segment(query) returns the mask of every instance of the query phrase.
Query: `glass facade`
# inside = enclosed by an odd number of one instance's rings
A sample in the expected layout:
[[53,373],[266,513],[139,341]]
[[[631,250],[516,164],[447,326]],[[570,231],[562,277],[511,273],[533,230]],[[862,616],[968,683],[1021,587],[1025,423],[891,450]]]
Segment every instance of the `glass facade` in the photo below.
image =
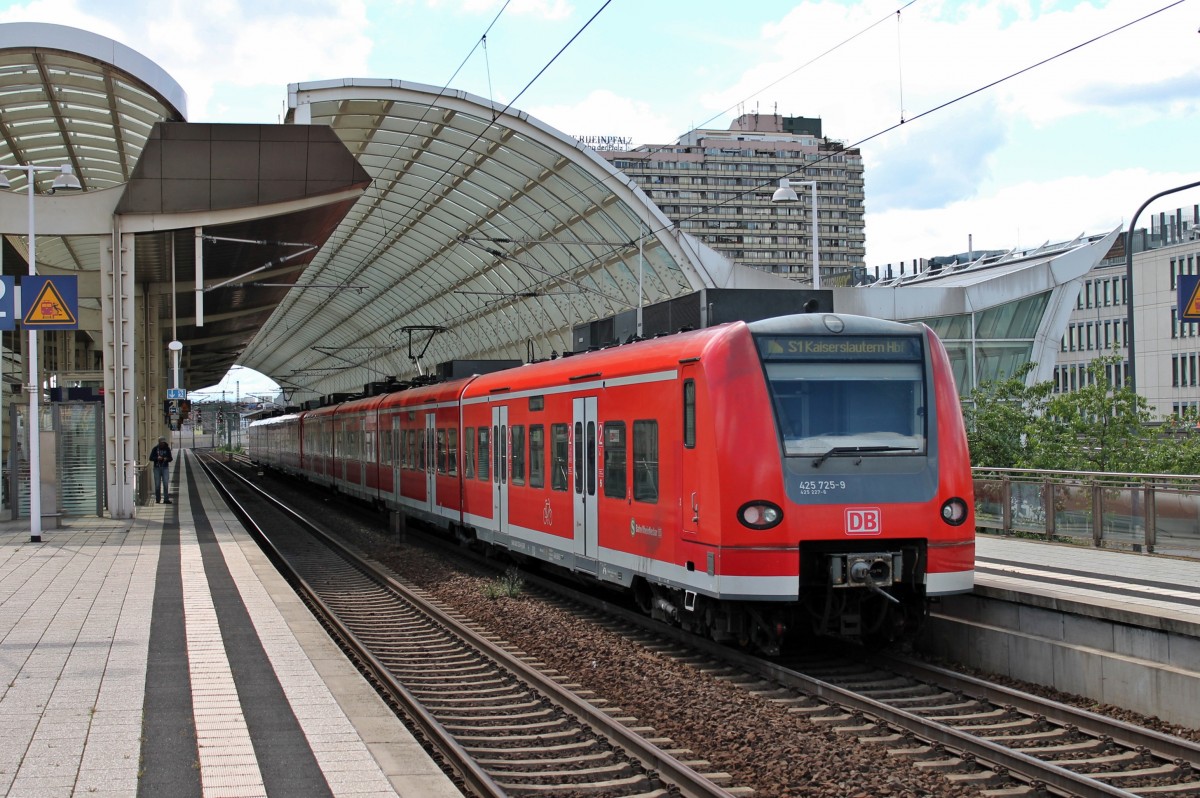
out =
[[1049,291],[974,313],[913,320],[927,323],[942,341],[947,350],[960,395],[965,395],[982,382],[1006,379],[1031,359],[1036,334],[1050,299]]

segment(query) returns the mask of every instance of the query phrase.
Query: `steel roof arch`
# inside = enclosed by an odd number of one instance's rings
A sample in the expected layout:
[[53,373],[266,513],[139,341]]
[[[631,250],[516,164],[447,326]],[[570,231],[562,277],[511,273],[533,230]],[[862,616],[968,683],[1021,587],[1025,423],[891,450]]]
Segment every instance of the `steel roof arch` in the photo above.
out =
[[[351,79],[289,86],[289,122],[330,125],[371,176],[374,186],[357,202],[240,359],[241,363],[316,394],[356,390],[373,375],[407,377],[450,359],[517,359],[571,349],[571,327],[638,305],[639,237],[644,302],[656,302],[719,284],[707,271],[713,259],[696,255],[703,245],[682,235],[634,183],[589,148],[521,111],[506,108],[468,93],[402,81]],[[419,365],[410,359],[406,327],[439,327]],[[423,347],[429,331],[416,334]]]

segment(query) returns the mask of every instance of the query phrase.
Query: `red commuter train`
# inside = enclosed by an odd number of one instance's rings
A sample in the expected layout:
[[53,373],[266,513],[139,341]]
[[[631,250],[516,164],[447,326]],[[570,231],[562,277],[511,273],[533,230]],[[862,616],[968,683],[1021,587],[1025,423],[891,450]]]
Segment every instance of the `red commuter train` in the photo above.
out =
[[647,614],[721,640],[777,651],[790,629],[871,641],[905,636],[925,617],[928,597],[971,591],[974,577],[974,509],[972,477],[959,400],[946,351],[929,327],[823,312],[725,324],[446,382],[416,387],[256,422],[250,429],[251,456],[264,464],[439,525],[460,535],[630,591]]

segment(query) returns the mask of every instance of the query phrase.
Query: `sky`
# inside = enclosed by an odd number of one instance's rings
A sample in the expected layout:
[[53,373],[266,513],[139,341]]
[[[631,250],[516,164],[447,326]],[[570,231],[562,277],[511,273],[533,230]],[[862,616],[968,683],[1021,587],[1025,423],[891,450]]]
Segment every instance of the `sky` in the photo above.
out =
[[[286,112],[288,83],[355,77],[391,78],[459,89],[517,107],[566,134],[628,136],[637,144],[669,144],[694,127],[725,128],[742,111],[821,118],[825,135],[861,149],[865,166],[866,260],[868,267],[977,249],[1026,248],[1126,226],[1143,201],[1160,192],[1200,180],[1200,0],[822,0],[814,2],[683,0],[374,0],[38,0],[0,2],[0,22],[40,21],[81,27],[131,46],[169,72],[187,93],[190,122],[279,123]],[[1161,198],[1139,216],[1139,227],[1148,224],[1150,214],[1200,204],[1200,188]]]

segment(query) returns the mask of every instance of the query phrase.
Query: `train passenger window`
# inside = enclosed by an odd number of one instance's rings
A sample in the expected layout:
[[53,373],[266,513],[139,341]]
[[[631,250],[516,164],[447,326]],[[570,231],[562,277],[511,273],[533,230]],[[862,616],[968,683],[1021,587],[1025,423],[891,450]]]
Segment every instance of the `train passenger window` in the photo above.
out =
[[449,428],[447,431],[447,466],[449,475],[457,475],[458,471],[458,432],[456,428]]
[[478,448],[477,475],[479,480],[488,481],[489,477],[489,429],[485,426],[478,427]]
[[568,424],[553,424],[551,428],[552,461],[551,466],[551,490],[562,491],[568,490],[568,477],[567,473],[568,457]]
[[683,389],[683,431],[684,447],[689,448],[694,448],[696,444],[696,418],[695,395],[695,381],[690,379],[684,382]]
[[656,503],[658,498],[658,422],[654,420],[639,420],[634,422],[633,433],[633,498],[639,501]]
[[442,474],[447,474],[447,451],[446,430],[440,428],[436,430],[437,471]]
[[540,395],[529,397],[528,406],[530,411],[540,411],[544,409],[544,396]]
[[604,437],[604,495],[613,498],[626,498],[626,426],[624,422],[607,422],[603,425]]
[[531,425],[529,432],[529,486],[535,488],[544,488],[544,464],[545,434],[544,425]]
[[583,493],[583,474],[584,470],[583,457],[583,427],[582,422],[575,422],[575,428],[574,445],[575,467],[574,471],[575,475],[575,493],[579,494]]
[[[421,434],[418,449],[418,466],[419,470],[425,471],[427,466],[428,448],[428,434]],[[421,433],[427,433],[427,430],[422,430]]]
[[475,428],[469,427],[464,430],[464,455],[463,460],[464,474],[464,478],[470,479],[474,477],[475,457]]
[[517,485],[525,485],[525,452],[524,439],[525,429],[523,425],[516,425],[511,427],[511,448],[512,452],[511,465],[511,483]]

